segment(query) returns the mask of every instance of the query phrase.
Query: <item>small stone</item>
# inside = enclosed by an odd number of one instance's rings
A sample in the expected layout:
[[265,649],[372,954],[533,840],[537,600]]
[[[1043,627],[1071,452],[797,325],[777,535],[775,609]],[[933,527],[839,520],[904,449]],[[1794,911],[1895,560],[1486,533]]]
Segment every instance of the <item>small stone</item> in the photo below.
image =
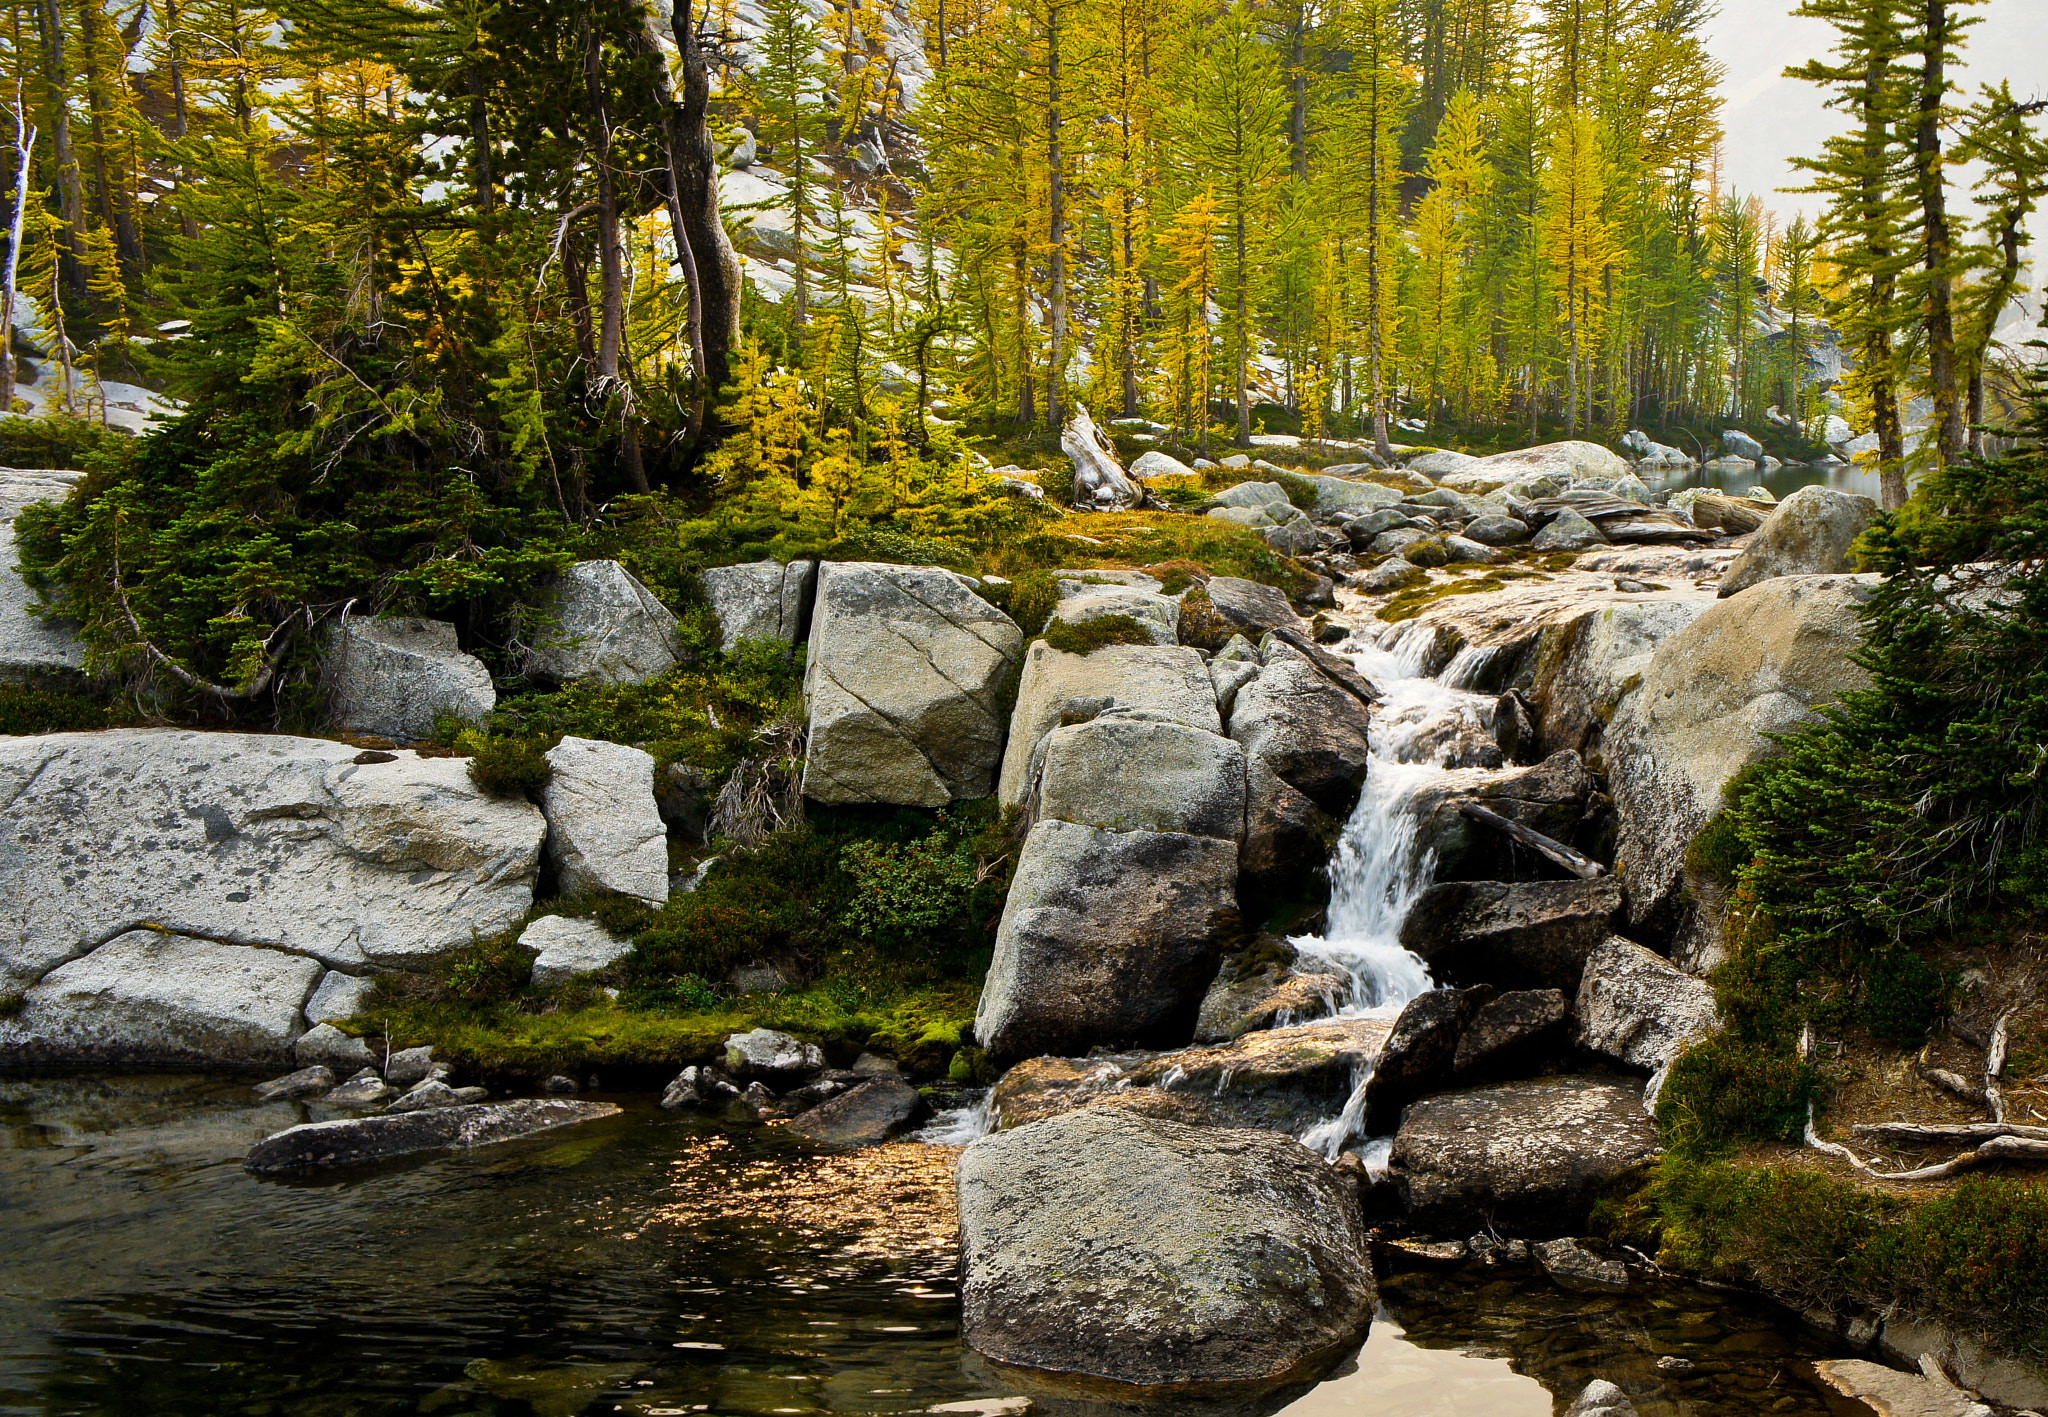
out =
[[304,1033],[293,1046],[294,1058],[303,1065],[326,1065],[338,1074],[344,1070],[374,1065],[375,1056],[369,1046],[361,1039],[346,1034],[331,1024],[322,1023]]
[[1662,1355],[1656,1361],[1655,1367],[1658,1371],[1675,1374],[1688,1374],[1695,1370],[1696,1364],[1690,1360],[1674,1355]]
[[866,1076],[900,1076],[900,1070],[894,1060],[864,1050],[856,1059],[852,1067],[852,1072]]
[[1399,1239],[1387,1242],[1384,1248],[1400,1257],[1433,1264],[1447,1264],[1462,1263],[1471,1256],[1466,1242],[1460,1240],[1430,1241],[1415,1239]]
[[737,1076],[789,1078],[818,1072],[826,1065],[824,1055],[816,1045],[802,1042],[791,1035],[763,1028],[758,1028],[745,1033],[730,1035],[726,1040],[726,1067]]
[[1616,591],[1622,593],[1648,593],[1658,588],[1650,583],[1630,578],[1617,578],[1614,583]]
[[409,1090],[389,1106],[388,1112],[407,1112],[447,1106],[459,1105],[462,1100],[453,1088],[438,1079],[430,1078]]
[[703,1070],[695,1066],[685,1067],[665,1088],[659,1105],[665,1110],[676,1111],[692,1109],[702,1105],[703,1096],[699,1086]]
[[580,1090],[575,1079],[566,1075],[557,1074],[548,1077],[541,1082],[540,1089],[543,1093],[551,1095],[567,1095],[574,1094]]
[[319,1098],[323,1104],[351,1108],[367,1108],[380,1106],[398,1095],[397,1090],[374,1076],[352,1079]]
[[258,1085],[253,1090],[260,1101],[296,1100],[332,1091],[336,1084],[335,1074],[325,1066],[315,1065]]
[[483,1102],[489,1097],[489,1090],[481,1086],[468,1086],[452,1089],[452,1094],[457,1103],[465,1105]]
[[1624,1391],[1611,1382],[1596,1379],[1585,1388],[1567,1411],[1564,1417],[1637,1417],[1637,1410]]
[[775,1094],[758,1080],[749,1083],[741,1093],[739,1100],[758,1114],[773,1110],[776,1106],[777,1100]]
[[424,1080],[431,1074],[435,1065],[432,1056],[431,1045],[398,1051],[392,1054],[385,1068],[385,1080],[396,1087],[406,1087]]
[[1535,1244],[1532,1249],[1537,1261],[1554,1283],[1569,1291],[1588,1293],[1616,1293],[1626,1291],[1631,1285],[1625,1266],[1587,1251],[1574,1239],[1561,1238]]
[[1381,594],[1424,584],[1428,579],[1426,571],[1396,556],[1390,556],[1384,561],[1355,575],[1351,581],[1353,588],[1368,594]]

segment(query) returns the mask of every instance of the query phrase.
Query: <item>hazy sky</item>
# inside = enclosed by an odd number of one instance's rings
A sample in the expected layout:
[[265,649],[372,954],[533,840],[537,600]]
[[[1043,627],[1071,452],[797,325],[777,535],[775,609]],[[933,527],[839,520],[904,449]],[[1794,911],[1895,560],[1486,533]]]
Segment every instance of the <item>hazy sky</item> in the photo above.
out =
[[[1709,46],[1729,71],[1724,81],[1725,113],[1724,178],[1731,186],[1763,196],[1766,204],[1786,211],[1812,203],[1810,198],[1776,194],[1772,189],[1799,184],[1788,157],[1817,153],[1820,141],[1840,123],[1839,115],[1822,107],[1817,86],[1781,77],[1783,69],[1827,52],[1835,32],[1828,23],[1790,17],[1797,0],[1721,0],[1721,14],[1710,27]],[[1968,33],[1964,79],[1973,93],[1979,83],[2011,80],[2016,96],[2048,98],[2048,0],[1991,0],[1973,11],[1983,22]]]

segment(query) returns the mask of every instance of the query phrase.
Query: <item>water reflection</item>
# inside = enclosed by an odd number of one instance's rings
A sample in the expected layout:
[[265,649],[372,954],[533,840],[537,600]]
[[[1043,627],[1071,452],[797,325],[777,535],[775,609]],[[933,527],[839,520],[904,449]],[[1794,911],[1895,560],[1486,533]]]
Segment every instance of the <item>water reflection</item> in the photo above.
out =
[[[250,1103],[245,1080],[153,1074],[139,1077],[0,1077],[0,1414],[48,1414],[582,1417],[586,1414],[868,1414],[940,1411],[1021,1417],[1017,1387],[966,1362],[958,1336],[951,1150],[908,1143],[845,1156],[809,1156],[772,1128],[729,1134],[624,1097],[625,1116],[477,1153],[313,1185],[283,1186],[248,1177],[238,1159],[254,1140],[299,1118],[296,1107]],[[1769,1312],[1683,1288],[1620,1301],[1563,1295],[1530,1270],[1387,1273],[1384,1315],[1354,1367],[1286,1408],[1304,1417],[1530,1411],[1599,1374],[1639,1394],[1644,1414],[1821,1411],[1781,1378],[1785,1354],[1819,1354]],[[1673,1354],[1693,1365],[1680,1382],[1656,1360]],[[1228,1403],[1182,1409],[1219,1417]]]
[[1653,492],[1670,493],[1693,487],[1712,488],[1735,495],[1743,495],[1756,486],[1765,486],[1779,501],[1805,485],[1822,485],[1836,491],[1880,500],[1880,490],[1878,473],[1856,466],[1844,464],[1791,464],[1762,475],[1749,468],[1731,470],[1719,467],[1699,466],[1660,473],[1656,468],[1639,468],[1640,475]]

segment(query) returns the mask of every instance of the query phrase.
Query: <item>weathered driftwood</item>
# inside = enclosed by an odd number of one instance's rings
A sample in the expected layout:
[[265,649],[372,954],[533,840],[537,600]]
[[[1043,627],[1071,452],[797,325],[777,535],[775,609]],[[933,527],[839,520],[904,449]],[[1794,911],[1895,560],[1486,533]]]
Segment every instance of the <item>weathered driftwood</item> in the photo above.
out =
[[1120,511],[1141,507],[1147,502],[1147,489],[1125,471],[1111,444],[1084,407],[1077,405],[1061,432],[1061,448],[1074,464],[1073,505],[1077,510]]
[[1854,1135],[1873,1141],[1896,1145],[1975,1144],[2005,1135],[2048,1142],[2048,1127],[2029,1126],[2003,1122],[1939,1123],[1895,1123],[1859,1124],[1852,1127]]
[[1460,805],[1460,813],[1469,819],[1491,826],[1583,879],[1593,879],[1605,875],[1605,867],[1571,848],[1522,824],[1505,817],[1477,803],[1468,802]]

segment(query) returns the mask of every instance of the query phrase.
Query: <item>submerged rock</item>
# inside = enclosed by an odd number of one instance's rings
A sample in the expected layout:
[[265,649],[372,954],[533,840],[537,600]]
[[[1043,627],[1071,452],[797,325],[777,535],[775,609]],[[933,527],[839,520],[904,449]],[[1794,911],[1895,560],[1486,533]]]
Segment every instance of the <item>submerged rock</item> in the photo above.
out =
[[1613,1383],[1601,1378],[1588,1383],[1566,1411],[1565,1417],[1638,1417],[1637,1409],[1623,1390]]
[[621,1109],[611,1104],[557,1099],[528,1099],[503,1103],[448,1106],[413,1112],[306,1124],[287,1129],[256,1144],[245,1159],[245,1168],[258,1174],[372,1162],[420,1152],[478,1147],[618,1114]]
[[930,1111],[918,1089],[899,1079],[876,1078],[821,1101],[790,1123],[789,1131],[821,1145],[849,1148],[879,1144]]
[[1797,1366],[1809,1373],[1815,1386],[1827,1397],[1831,1410],[1885,1417],[1991,1417],[1991,1409],[1950,1384],[1918,1373],[1903,1372],[1869,1361],[1857,1359],[1830,1359]]
[[1640,1087],[1607,1079],[1562,1077],[1444,1093],[1413,1104],[1404,1116],[1390,1157],[1390,1171],[1415,1224],[1441,1232],[1484,1223],[1507,1235],[1552,1236],[1577,1230],[1605,1190],[1654,1157],[1658,1149],[1654,1125],[1642,1107]]
[[1531,1245],[1531,1253],[1545,1273],[1560,1287],[1574,1292],[1597,1293],[1625,1292],[1631,1285],[1626,1266],[1587,1251],[1573,1238],[1559,1238]]
[[1354,1187],[1298,1143],[1269,1133],[1203,1129],[1094,1108],[980,1139],[961,1156],[957,1176],[961,1227],[962,1339],[988,1359],[1040,1373],[1145,1388],[1189,1388],[1287,1382],[1316,1377],[1358,1344],[1371,1320],[1376,1294]]

